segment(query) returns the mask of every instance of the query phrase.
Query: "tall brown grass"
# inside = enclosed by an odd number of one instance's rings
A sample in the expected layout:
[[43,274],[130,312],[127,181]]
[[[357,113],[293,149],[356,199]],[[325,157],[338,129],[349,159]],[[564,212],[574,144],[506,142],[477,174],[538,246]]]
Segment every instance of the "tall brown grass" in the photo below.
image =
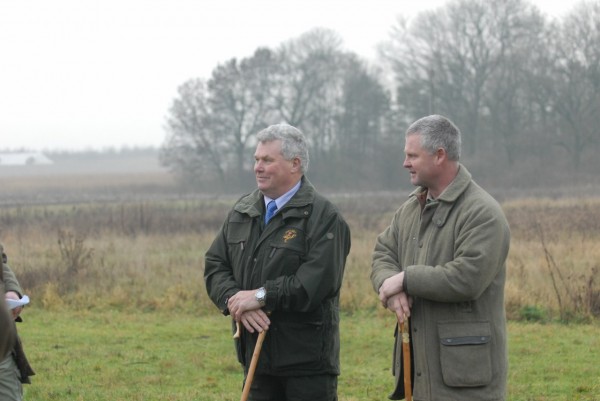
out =
[[512,232],[511,249],[508,262],[507,307],[511,317],[527,317],[528,313],[546,315],[564,320],[579,319],[587,319],[600,317],[600,199],[562,199],[558,200],[540,199],[526,199],[504,203],[504,208],[509,219]]
[[[215,311],[205,292],[203,281],[203,257],[235,197],[209,199],[157,199],[6,206],[0,207],[0,237],[9,256],[9,263],[35,304],[51,309],[67,307],[156,310],[187,309],[201,314]],[[600,285],[598,278],[600,255],[600,199],[570,200],[529,199],[505,202],[503,206],[511,225],[512,239],[506,288],[507,314],[512,319],[536,319],[588,320],[600,316]],[[387,226],[395,210],[405,198],[405,194],[387,193],[375,196],[329,196],[343,212],[352,229],[352,249],[348,259],[341,297],[341,308],[350,313],[360,310],[381,310],[369,279],[371,254],[376,236]]]

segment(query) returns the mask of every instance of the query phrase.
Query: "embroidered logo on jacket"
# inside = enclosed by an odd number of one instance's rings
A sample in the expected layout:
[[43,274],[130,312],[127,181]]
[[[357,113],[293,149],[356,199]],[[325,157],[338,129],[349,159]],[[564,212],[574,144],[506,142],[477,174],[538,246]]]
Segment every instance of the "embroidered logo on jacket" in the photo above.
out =
[[289,239],[290,240],[296,237],[297,235],[297,231],[294,229],[290,229],[286,231],[283,237],[284,242],[287,243]]

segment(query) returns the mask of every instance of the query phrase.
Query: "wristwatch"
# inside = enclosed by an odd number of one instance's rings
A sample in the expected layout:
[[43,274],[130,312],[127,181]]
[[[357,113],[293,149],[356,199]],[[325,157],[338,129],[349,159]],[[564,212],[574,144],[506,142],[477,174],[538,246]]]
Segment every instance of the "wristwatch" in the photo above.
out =
[[260,288],[256,290],[255,296],[256,300],[257,300],[261,307],[264,307],[266,303],[266,289],[263,287]]

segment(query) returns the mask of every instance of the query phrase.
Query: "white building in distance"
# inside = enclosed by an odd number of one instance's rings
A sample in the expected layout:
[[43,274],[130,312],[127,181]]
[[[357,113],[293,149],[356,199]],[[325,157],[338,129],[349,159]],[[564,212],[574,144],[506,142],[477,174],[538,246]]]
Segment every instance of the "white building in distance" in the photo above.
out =
[[0,166],[15,166],[46,165],[50,165],[54,163],[54,162],[42,153],[38,152],[17,152],[13,153],[0,153]]

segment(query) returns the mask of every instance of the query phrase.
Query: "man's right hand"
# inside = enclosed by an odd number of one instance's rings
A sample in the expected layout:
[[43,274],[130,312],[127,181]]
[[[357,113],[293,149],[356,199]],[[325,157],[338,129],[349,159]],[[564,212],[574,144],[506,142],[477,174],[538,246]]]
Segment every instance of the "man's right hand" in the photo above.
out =
[[270,320],[265,312],[261,309],[256,309],[258,310],[253,310],[244,312],[241,317],[241,322],[244,326],[248,332],[253,333],[256,331],[260,332],[268,330],[270,324]]
[[387,300],[387,307],[390,311],[394,312],[397,316],[398,322],[402,323],[406,318],[410,317],[410,309],[412,306],[412,298],[405,292],[401,292],[390,296]]

